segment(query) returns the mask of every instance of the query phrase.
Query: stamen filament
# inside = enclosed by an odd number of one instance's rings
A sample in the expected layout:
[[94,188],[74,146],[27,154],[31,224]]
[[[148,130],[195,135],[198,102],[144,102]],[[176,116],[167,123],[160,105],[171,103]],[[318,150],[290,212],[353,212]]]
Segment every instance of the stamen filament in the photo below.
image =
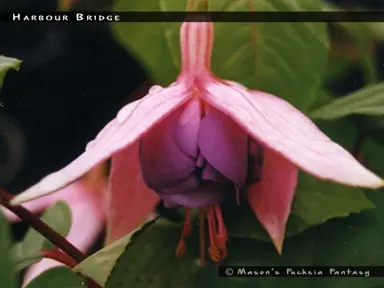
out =
[[219,205],[215,205],[214,208],[216,216],[216,220],[218,224],[218,232],[216,236],[216,244],[221,253],[221,261],[226,257],[227,253],[227,247],[226,249],[228,239],[228,235],[226,227],[224,221],[221,209]]
[[210,245],[209,250],[209,254],[211,259],[215,262],[220,262],[226,257],[227,253],[226,244],[227,244],[228,236],[226,228],[224,222],[220,206],[218,205],[214,205],[207,208],[207,213],[209,228]]
[[185,237],[189,236],[191,232],[191,213],[190,208],[186,207],[185,210],[185,219],[183,228],[180,240],[179,241],[176,250],[176,256],[179,257],[183,256],[186,250]]
[[215,241],[214,237],[215,233],[214,222],[213,223],[214,216],[212,207],[208,207],[207,210],[207,215],[209,228],[209,232],[210,246],[214,246],[215,245]]
[[[228,239],[228,235],[221,210],[220,205],[213,205],[206,208],[206,213],[208,222],[209,244],[208,253],[211,260],[217,263],[223,261],[227,254],[227,249],[226,247]],[[190,208],[186,208],[185,212],[185,220],[181,236],[176,249],[176,256],[180,257],[184,255],[186,249],[185,238],[191,234],[191,213]],[[200,227],[199,229],[200,259],[200,263],[203,267],[205,263],[205,214],[204,208],[198,208],[199,216],[199,223]]]

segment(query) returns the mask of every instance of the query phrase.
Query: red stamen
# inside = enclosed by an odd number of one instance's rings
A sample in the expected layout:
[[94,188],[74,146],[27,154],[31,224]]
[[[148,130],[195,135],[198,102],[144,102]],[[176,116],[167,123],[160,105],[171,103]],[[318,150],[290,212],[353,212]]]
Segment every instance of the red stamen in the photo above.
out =
[[210,246],[214,246],[215,244],[215,238],[214,240],[215,230],[214,225],[215,225],[213,221],[214,217],[214,215],[212,207],[208,207],[207,209],[208,227],[209,232]]
[[[227,249],[226,247],[228,239],[228,233],[224,221],[221,209],[219,205],[213,205],[206,208],[207,219],[208,221],[209,243],[208,253],[211,260],[217,263],[223,261],[227,254]],[[185,213],[185,219],[181,237],[178,243],[176,250],[176,256],[180,257],[184,255],[186,249],[185,238],[190,235],[192,229],[191,224],[191,213],[190,208],[186,208]],[[205,221],[204,208],[199,208],[199,221],[200,227],[199,231],[200,235],[199,239],[200,247],[200,264],[204,266],[205,260]]]
[[210,258],[215,262],[219,262],[220,260],[220,252],[218,248],[216,247],[215,238],[216,230],[215,232],[214,212],[212,207],[211,206],[207,208],[207,215],[209,228],[209,232],[210,246],[209,245],[208,251]]
[[224,221],[221,209],[219,205],[215,205],[214,208],[216,214],[216,218],[218,225],[218,232],[216,236],[216,244],[222,255],[221,257],[221,261],[226,257],[227,253],[227,247],[226,249],[228,238],[228,234]]
[[183,228],[180,240],[179,241],[176,250],[176,256],[179,257],[183,256],[186,250],[185,237],[189,236],[191,232],[191,217],[190,208],[186,207],[185,210],[185,219]]
[[228,238],[228,234],[224,222],[221,210],[219,205],[214,205],[207,208],[207,214],[209,226],[209,233],[210,241],[209,254],[211,259],[215,262],[221,262],[225,258],[227,254],[227,250],[226,246]]

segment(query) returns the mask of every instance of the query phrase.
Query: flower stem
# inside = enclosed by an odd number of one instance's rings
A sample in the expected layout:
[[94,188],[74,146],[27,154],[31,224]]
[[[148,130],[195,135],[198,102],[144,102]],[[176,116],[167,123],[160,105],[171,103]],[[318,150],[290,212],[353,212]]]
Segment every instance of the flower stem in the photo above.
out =
[[84,254],[80,251],[63,237],[31,212],[22,206],[13,206],[8,203],[14,197],[0,188],[0,204],[15,214],[21,219],[27,223],[39,233],[55,245],[74,259],[75,261],[80,262],[86,258]]
[[54,260],[63,264],[71,268],[74,268],[78,263],[71,257],[64,253],[60,250],[57,249],[53,250],[47,250],[43,249],[41,250],[43,258],[48,258]]
[[[52,250],[41,250],[43,258],[51,259],[61,263],[71,268],[75,267],[79,263],[83,261],[87,257],[80,251],[63,237],[59,234],[37,217],[31,212],[22,206],[13,206],[8,203],[13,197],[12,195],[1,189],[0,190],[0,204],[15,214],[21,219],[28,224],[47,239],[59,248]],[[92,279],[84,275],[87,279],[87,284],[88,288],[103,288]]]

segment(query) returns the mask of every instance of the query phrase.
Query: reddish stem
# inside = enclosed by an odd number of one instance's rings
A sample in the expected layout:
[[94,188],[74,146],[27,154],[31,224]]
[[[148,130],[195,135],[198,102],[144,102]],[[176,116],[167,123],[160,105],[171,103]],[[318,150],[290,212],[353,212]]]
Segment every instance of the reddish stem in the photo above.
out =
[[[51,250],[43,250],[45,249],[41,250],[42,253],[44,258],[46,258],[54,260],[63,264],[71,268],[74,268],[78,263],[71,257],[60,250],[59,249]],[[102,288],[101,286],[92,279],[84,275],[87,279],[88,288]]]
[[60,250],[58,249],[52,250],[48,250],[42,249],[41,251],[44,258],[48,258],[54,260],[63,264],[71,268],[73,268],[78,264],[73,258],[68,255],[64,253]]
[[82,262],[86,258],[83,253],[74,246],[58,233],[41,220],[31,212],[22,206],[14,206],[9,204],[9,201],[14,197],[0,188],[0,203],[15,214],[21,219],[27,223],[38,232],[60,249],[66,253],[78,262]]
[[102,288],[102,286],[101,286],[91,278],[87,278],[87,280],[88,288]]
[[[63,264],[72,268],[85,259],[85,255],[63,237],[37,217],[31,212],[22,206],[13,206],[8,203],[14,196],[1,189],[0,190],[0,204],[12,212],[42,235],[51,242],[59,248],[52,251],[46,250],[42,250],[43,257],[55,260]],[[87,279],[88,288],[103,288],[92,279],[84,275]]]

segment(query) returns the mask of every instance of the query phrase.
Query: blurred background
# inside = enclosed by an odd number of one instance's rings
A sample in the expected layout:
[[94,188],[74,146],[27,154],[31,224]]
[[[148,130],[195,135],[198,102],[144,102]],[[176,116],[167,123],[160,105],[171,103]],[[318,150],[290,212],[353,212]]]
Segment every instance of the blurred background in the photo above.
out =
[[[108,24],[57,23],[45,24],[0,24],[0,55],[18,58],[23,61],[22,68],[19,72],[11,71],[7,76],[0,94],[0,186],[13,193],[17,193],[36,182],[44,176],[64,166],[84,151],[85,146],[125,103],[143,95],[150,81],[142,68],[132,56],[113,39]],[[333,25],[330,29],[332,37],[332,47],[330,56],[335,64],[333,73],[329,73],[325,85],[335,97],[344,95],[365,85],[366,81],[359,58],[359,50],[347,34]],[[0,11],[56,11],[60,3],[55,0],[0,0]],[[382,141],[384,129],[384,118],[359,116],[354,118],[363,138],[367,135]],[[381,79],[384,79],[384,47],[378,40],[372,39],[368,48],[374,59]],[[384,7],[384,1],[376,0],[341,0],[332,2],[344,7],[361,7],[372,9]],[[74,7],[81,10],[105,9],[112,1],[78,0]],[[19,239],[26,229],[22,224],[17,224],[14,228],[15,239]]]
[[[0,55],[22,59],[22,67],[19,72],[9,71],[0,95],[0,186],[13,193],[20,192],[46,175],[65,166],[84,151],[86,143],[93,139],[100,129],[115,116],[118,110],[131,99],[133,93],[146,79],[145,73],[127,51],[116,44],[106,24],[17,24],[0,24]],[[55,11],[58,5],[57,0],[0,0],[0,11]],[[14,225],[15,239],[20,239],[27,227],[24,223]]]

